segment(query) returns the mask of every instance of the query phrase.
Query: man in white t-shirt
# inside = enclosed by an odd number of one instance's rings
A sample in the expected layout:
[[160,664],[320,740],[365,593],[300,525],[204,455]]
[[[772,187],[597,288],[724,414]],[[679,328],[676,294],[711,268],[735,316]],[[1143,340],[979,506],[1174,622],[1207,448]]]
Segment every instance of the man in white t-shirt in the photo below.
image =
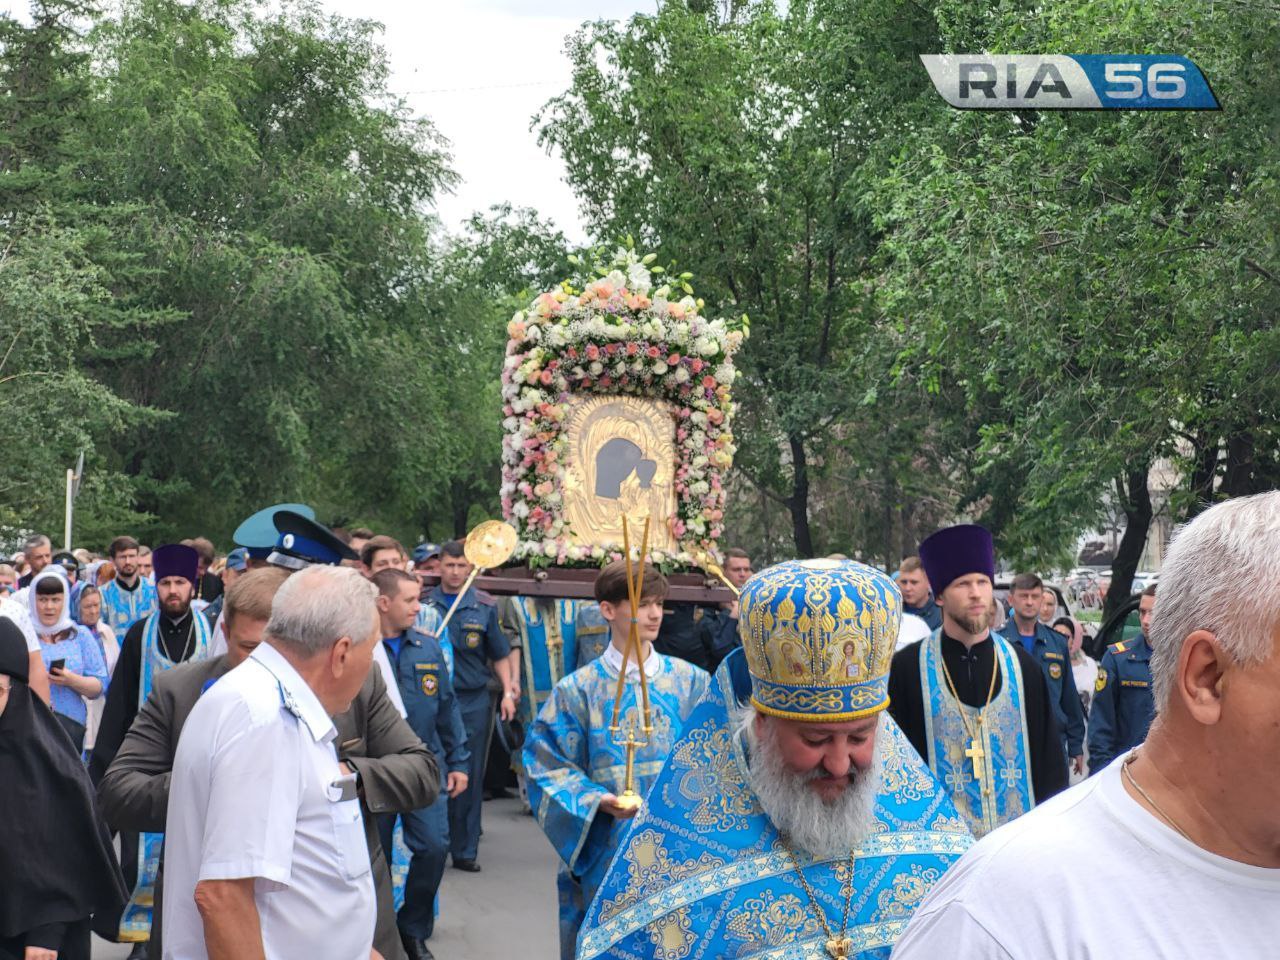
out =
[[1161,599],[1150,626],[1151,666],[1157,715],[1146,742],[1093,777],[990,835],[973,847],[925,898],[893,952],[893,960],[1069,960],[1181,960],[1204,957],[1262,960],[1280,955],[1280,742],[1280,530],[1280,491],[1219,503],[1177,531],[1161,571]]
[[40,644],[30,619],[27,604],[12,596],[0,598],[0,616],[7,618],[16,624],[23,634],[27,646],[29,661],[28,668],[29,674],[28,685],[47,705],[51,700],[50,683],[40,650]]
[[197,701],[179,739],[170,784],[163,900],[164,960],[367,960],[374,957],[375,894],[357,791],[357,776],[338,761],[332,715],[347,711],[367,676],[379,630],[374,588],[352,568],[315,566],[292,575],[276,592],[264,641],[242,665],[222,677]]

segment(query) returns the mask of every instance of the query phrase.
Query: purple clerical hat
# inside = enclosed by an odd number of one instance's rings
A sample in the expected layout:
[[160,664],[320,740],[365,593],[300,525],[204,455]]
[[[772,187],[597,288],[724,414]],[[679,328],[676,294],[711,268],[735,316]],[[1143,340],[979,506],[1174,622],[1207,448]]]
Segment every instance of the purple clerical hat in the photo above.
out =
[[981,573],[994,581],[995,571],[993,541],[991,533],[981,526],[965,524],[941,529],[924,540],[919,547],[919,556],[935,596],[939,595],[953,581],[968,574]]
[[178,577],[186,579],[194,584],[197,578],[198,562],[198,555],[195,549],[181,544],[171,544],[155,548],[152,553],[154,576],[156,583],[168,577]]

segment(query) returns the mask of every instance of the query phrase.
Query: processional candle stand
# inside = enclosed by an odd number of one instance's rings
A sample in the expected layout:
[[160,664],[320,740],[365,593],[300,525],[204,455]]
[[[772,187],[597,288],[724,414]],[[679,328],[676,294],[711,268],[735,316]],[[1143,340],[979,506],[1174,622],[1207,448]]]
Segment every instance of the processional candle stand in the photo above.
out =
[[478,524],[468,535],[464,544],[464,555],[472,565],[472,569],[462,588],[458,592],[434,635],[437,640],[443,636],[460,601],[482,570],[500,567],[510,558],[515,549],[518,538],[516,530],[510,525],[501,521],[491,520]]
[[[628,810],[637,809],[643,800],[634,789],[634,761],[636,749],[649,743],[653,733],[652,717],[639,633],[638,617],[643,587],[650,528],[650,516],[645,517],[638,567],[633,568],[628,519],[624,513],[622,520],[630,617],[628,640],[623,650],[623,661],[619,674],[611,722],[609,728],[612,741],[625,749],[624,789],[616,800],[618,807]],[[620,716],[626,684],[626,673],[629,659],[633,651],[638,668],[642,709],[641,739],[637,739],[634,717],[628,721],[624,738],[620,721]]]

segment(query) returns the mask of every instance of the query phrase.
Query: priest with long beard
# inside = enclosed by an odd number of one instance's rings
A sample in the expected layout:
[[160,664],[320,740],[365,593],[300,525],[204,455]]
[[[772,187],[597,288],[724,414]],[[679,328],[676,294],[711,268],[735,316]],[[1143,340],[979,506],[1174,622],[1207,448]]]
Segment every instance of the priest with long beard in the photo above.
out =
[[901,618],[901,596],[891,579],[879,571],[851,561],[809,560],[778,564],[747,581],[739,604],[743,648],[729,655],[649,794],[588,913],[579,940],[578,960],[683,960],[687,957],[787,960],[886,959],[919,901],[973,840],[946,794],[888,715],[887,677]]

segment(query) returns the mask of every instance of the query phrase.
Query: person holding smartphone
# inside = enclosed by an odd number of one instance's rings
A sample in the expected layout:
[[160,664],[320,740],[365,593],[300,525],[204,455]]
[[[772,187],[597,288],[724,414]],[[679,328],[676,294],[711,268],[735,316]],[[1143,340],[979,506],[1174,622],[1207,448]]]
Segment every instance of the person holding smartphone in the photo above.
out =
[[79,754],[83,749],[87,717],[86,699],[93,700],[101,696],[108,678],[107,668],[99,645],[89,630],[73,621],[69,613],[69,586],[60,567],[52,566],[35,575],[28,591],[30,618],[41,645],[41,656],[47,670],[51,687],[51,707]]

